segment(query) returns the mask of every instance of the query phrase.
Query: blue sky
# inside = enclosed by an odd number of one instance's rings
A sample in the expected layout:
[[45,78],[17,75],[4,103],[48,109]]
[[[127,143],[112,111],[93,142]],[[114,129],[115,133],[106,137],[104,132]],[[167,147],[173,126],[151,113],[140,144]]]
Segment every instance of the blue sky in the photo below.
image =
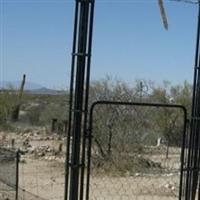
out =
[[[165,31],[162,25],[157,0],[96,0],[93,42],[93,52],[91,74],[91,79],[94,80],[103,78],[107,75],[111,75],[116,78],[123,80],[129,83],[133,83],[135,79],[150,79],[159,83],[163,80],[168,80],[175,84],[179,84],[186,80],[192,83],[193,77],[193,73],[197,17],[197,6],[189,4],[174,2],[169,0],[165,0],[165,5],[169,21],[169,30]],[[62,89],[69,85],[73,26],[74,10],[74,0],[0,0],[0,56],[0,81],[20,80],[23,73],[27,74],[28,80],[50,88]]]

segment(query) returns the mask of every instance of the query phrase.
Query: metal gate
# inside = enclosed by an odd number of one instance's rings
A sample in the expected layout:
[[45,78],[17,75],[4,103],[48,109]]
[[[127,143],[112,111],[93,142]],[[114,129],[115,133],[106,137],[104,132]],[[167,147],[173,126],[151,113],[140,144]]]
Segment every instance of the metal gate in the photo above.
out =
[[90,110],[89,127],[87,158],[86,167],[87,165],[87,180],[82,184],[86,184],[85,199],[96,200],[104,199],[108,200],[112,199],[119,200],[150,199],[185,199],[185,190],[186,172],[188,145],[187,122],[187,112],[184,106],[172,104],[141,103],[131,102],[98,101],[93,103]]
[[[89,94],[91,57],[94,10],[94,0],[76,0],[75,13],[74,35],[72,53],[72,64],[69,103],[68,136],[66,154],[65,195],[65,200],[75,200],[92,199],[134,199],[162,199],[177,199],[194,200],[198,194],[200,200],[200,193],[197,193],[200,187],[199,180],[200,151],[199,150],[200,139],[199,134],[199,93],[200,83],[199,79],[200,75],[199,43],[200,29],[200,14],[198,20],[197,42],[194,79],[193,101],[190,136],[186,133],[187,127],[187,116],[186,109],[180,105],[155,104],[147,103],[113,102],[106,101],[96,102],[91,106],[89,128],[88,125],[88,110]],[[113,118],[107,125],[105,144],[103,140],[99,143],[99,138],[95,136],[94,110],[100,105],[125,106],[135,107],[140,108],[135,117],[139,113],[143,113],[144,108],[148,108],[170,109],[182,111],[182,129],[176,126],[176,120],[170,121],[172,128],[168,127],[165,131],[160,129],[160,134],[164,131],[165,144],[156,146],[161,146],[167,150],[159,149],[154,148],[153,141],[141,146],[140,144],[142,140],[140,132],[142,130],[142,137],[146,138],[149,134],[151,140],[153,134],[159,137],[159,132],[157,132],[148,124],[152,124],[145,118],[149,115],[155,116],[155,112],[148,112],[142,115],[141,120],[143,120],[143,129],[136,126],[132,126],[135,138],[138,138],[132,147],[129,143],[134,140],[129,133],[127,137],[118,138],[117,140],[126,143],[123,145],[128,147],[128,151],[122,151],[121,146],[118,150],[119,154],[116,156],[114,155],[117,148],[113,149],[113,122]],[[93,166],[106,172],[110,176],[102,182],[102,189],[95,192],[98,196],[92,196],[90,188],[100,184],[90,179]],[[158,181],[152,183],[158,191],[147,189],[144,193],[144,189],[148,185],[149,181],[145,176],[150,176],[157,180],[164,174],[164,181],[170,177],[175,181],[175,185],[168,182],[164,185],[160,185]],[[130,192],[126,189],[134,184],[138,178],[143,179],[143,183],[138,183],[138,191],[144,195],[140,196],[134,194],[126,195]],[[101,157],[96,159],[96,163],[92,162],[95,148]],[[115,196],[109,195],[114,192],[112,190],[105,192],[111,185],[116,185]],[[172,119],[163,110],[164,115],[160,115],[155,121],[161,123],[159,118],[165,116],[165,119]],[[109,110],[105,109],[100,117],[106,119]],[[176,167],[170,167],[169,159],[175,159]],[[124,159],[133,161],[137,160],[137,163],[124,162]],[[122,164],[121,170],[112,164]],[[166,162],[158,160],[165,155]],[[120,196],[122,188],[126,191],[123,196]],[[116,172],[121,175],[120,179],[115,177]],[[150,127],[151,132],[145,132],[147,127]],[[116,184],[123,179],[125,184]],[[118,120],[118,125],[127,124],[127,122],[122,123]],[[102,172],[98,170],[99,176],[103,177]],[[117,109],[113,109],[113,113],[117,114]],[[173,137],[166,130],[171,130]],[[154,121],[155,127],[159,129],[158,125]],[[130,176],[132,181],[124,178]],[[138,166],[137,168],[129,169],[132,166]],[[145,196],[151,192],[152,196]],[[131,138],[124,142],[123,139]],[[182,144],[176,143],[181,140]],[[157,160],[151,159],[156,157],[157,154]],[[131,121],[135,122],[134,117]],[[85,158],[87,150],[87,159]],[[176,151],[179,153],[170,153]],[[182,135],[181,139],[174,136],[180,137]],[[112,160],[111,165],[108,163]],[[131,152],[133,148],[135,152]],[[85,179],[85,172],[87,176]]]

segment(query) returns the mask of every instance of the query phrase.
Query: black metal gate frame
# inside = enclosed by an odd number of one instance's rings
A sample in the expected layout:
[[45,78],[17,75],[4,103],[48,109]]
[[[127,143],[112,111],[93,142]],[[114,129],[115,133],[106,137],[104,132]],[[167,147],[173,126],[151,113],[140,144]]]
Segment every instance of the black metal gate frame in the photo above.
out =
[[91,152],[92,142],[93,134],[92,136],[93,130],[93,118],[94,110],[97,105],[116,105],[135,106],[140,107],[138,106],[145,107],[151,107],[170,108],[178,109],[182,110],[183,114],[183,134],[182,139],[181,158],[181,163],[180,176],[179,195],[179,200],[181,200],[181,198],[183,194],[183,190],[182,186],[183,180],[183,172],[185,171],[184,166],[185,150],[185,146],[187,127],[187,123],[188,121],[187,116],[187,112],[186,108],[182,105],[174,104],[151,103],[137,102],[128,102],[110,101],[97,101],[93,103],[90,108],[89,119],[88,141],[88,148],[87,157],[88,161],[87,172],[86,194],[86,200],[89,200],[89,191],[90,181],[90,177],[91,167],[90,169],[91,163]]

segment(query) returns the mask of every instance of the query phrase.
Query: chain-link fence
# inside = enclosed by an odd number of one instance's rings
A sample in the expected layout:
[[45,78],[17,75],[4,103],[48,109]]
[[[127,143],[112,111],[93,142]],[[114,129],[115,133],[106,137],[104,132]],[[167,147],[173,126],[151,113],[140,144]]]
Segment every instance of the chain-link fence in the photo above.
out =
[[35,159],[31,158],[26,158],[24,161],[24,158],[20,159],[20,152],[10,148],[1,147],[0,150],[0,200],[44,200],[48,199],[55,200],[59,200],[63,199],[64,195],[64,164],[53,162]]
[[18,200],[47,200],[39,196],[27,191],[23,189],[19,188],[18,195]]
[[178,199],[180,188],[181,159],[183,136],[185,132],[185,115],[181,107],[156,106],[128,105],[117,105],[100,103],[95,105],[93,109],[92,122],[92,137],[91,156],[90,179],[90,200],[112,200],[155,199],[163,200],[166,199]]
[[19,183],[20,187],[19,196],[19,200],[32,200],[36,199],[43,200],[63,200],[64,198],[64,180],[65,176],[64,167],[64,162],[63,162],[52,160],[46,161],[43,156],[41,159],[40,159],[27,156],[24,162],[20,164],[19,170],[20,178]]
[[15,149],[10,149],[1,147],[0,150],[0,199],[4,199],[9,198],[10,200],[14,200],[17,199],[18,195],[18,172],[19,156],[19,152],[14,150]]
[[[66,138],[58,134],[52,134],[38,133],[38,130],[30,129],[29,131],[23,132],[17,134],[13,133],[6,134],[6,137],[0,135],[0,138],[2,138],[2,146],[4,146],[4,152],[2,147],[1,149],[0,156],[2,161],[5,156],[6,160],[6,164],[0,161],[0,188],[4,193],[0,199],[1,200],[8,198],[11,200],[15,199],[15,192],[14,183],[16,179],[15,163],[7,160],[12,159],[12,155],[15,160],[15,155],[10,153],[9,149],[19,149],[20,155],[19,165],[18,170],[19,175],[18,194],[18,200],[59,200],[63,200],[64,196],[65,165],[65,160],[66,148],[65,144],[66,142]],[[0,195],[2,193],[0,190]],[[10,147],[15,146],[12,148]]]

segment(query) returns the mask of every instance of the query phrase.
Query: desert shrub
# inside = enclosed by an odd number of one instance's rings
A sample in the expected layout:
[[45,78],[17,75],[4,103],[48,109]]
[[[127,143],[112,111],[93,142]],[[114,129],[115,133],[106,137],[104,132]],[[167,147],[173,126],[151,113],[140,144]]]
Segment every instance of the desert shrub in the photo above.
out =
[[95,174],[100,175],[104,175],[106,174],[112,176],[119,176],[134,175],[137,173],[157,173],[162,169],[161,164],[161,163],[153,161],[138,154],[131,154],[133,155],[125,154],[121,155],[117,154],[113,154],[113,155],[108,157],[102,158],[97,155],[96,156],[94,155],[92,159],[92,168],[94,172],[95,170]]
[[41,109],[38,107],[33,107],[29,109],[27,113],[27,118],[28,122],[32,125],[39,125],[40,121]]
[[1,91],[0,94],[0,124],[2,125],[6,123],[7,123],[11,116],[11,114],[15,105],[16,105],[17,93],[16,95],[15,91],[10,89],[10,90],[5,91]]
[[51,103],[51,104],[47,106],[44,110],[44,111],[41,112],[40,119],[39,119],[42,125],[43,124],[50,124],[52,119],[55,118],[59,120],[57,121],[61,121],[66,119],[67,115],[67,107],[66,105],[62,105],[54,103]]

